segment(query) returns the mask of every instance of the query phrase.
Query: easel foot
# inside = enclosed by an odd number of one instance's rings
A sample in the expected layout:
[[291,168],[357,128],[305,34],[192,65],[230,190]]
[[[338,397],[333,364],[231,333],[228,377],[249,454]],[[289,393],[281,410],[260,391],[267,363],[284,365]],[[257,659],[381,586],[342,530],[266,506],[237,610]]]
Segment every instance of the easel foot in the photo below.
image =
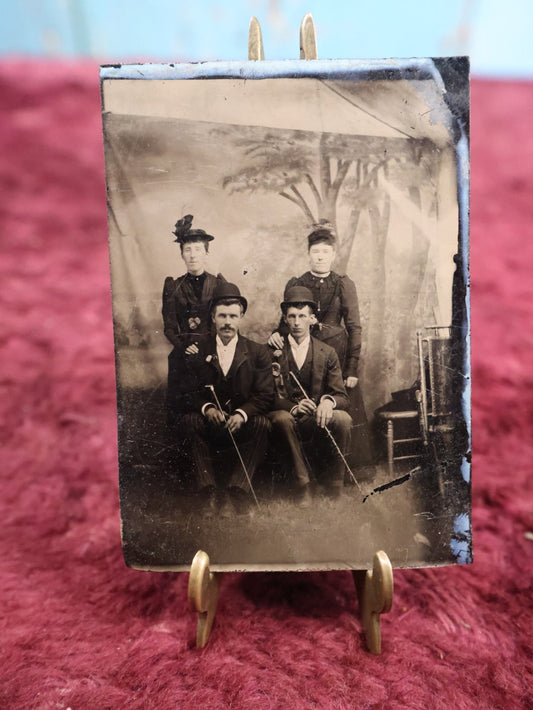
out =
[[204,648],[209,638],[215,616],[218,598],[219,584],[219,574],[210,572],[209,565],[210,561],[208,555],[199,549],[192,561],[188,587],[188,602],[190,610],[198,613],[196,644],[197,648]]
[[380,614],[391,611],[393,596],[393,575],[391,563],[385,552],[379,551],[374,555],[373,564],[373,570],[354,570],[353,575],[358,595],[362,624],[368,649],[373,654],[381,654],[381,641]]

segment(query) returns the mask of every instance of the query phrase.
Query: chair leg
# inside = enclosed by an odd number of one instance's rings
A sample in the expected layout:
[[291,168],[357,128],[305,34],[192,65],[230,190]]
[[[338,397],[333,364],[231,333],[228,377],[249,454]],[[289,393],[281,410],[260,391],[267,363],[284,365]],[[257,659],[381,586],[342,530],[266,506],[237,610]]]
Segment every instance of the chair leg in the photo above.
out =
[[394,472],[393,467],[394,465],[393,460],[394,452],[393,454],[394,440],[393,421],[389,419],[387,422],[387,446],[389,475],[392,478]]

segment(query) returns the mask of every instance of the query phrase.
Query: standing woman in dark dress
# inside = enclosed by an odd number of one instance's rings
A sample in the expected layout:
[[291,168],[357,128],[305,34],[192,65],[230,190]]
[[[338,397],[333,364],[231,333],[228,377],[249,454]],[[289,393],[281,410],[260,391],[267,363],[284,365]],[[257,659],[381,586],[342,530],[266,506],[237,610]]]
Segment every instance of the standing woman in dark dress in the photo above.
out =
[[[308,251],[311,269],[299,277],[293,277],[286,283],[285,292],[294,286],[304,286],[310,290],[317,305],[317,322],[310,331],[313,336],[334,348],[338,355],[342,370],[344,382],[350,402],[350,413],[353,419],[352,440],[353,465],[366,465],[372,463],[373,457],[369,430],[360,388],[358,384],[358,366],[361,349],[361,330],[358,301],[355,284],[348,276],[338,274],[330,269],[336,255],[336,239],[332,230],[324,225],[318,225],[308,236]],[[268,343],[273,347],[282,348],[286,327],[281,319],[277,330],[270,337]]]
[[221,274],[215,276],[206,272],[205,267],[208,255],[209,242],[215,238],[201,229],[192,229],[193,215],[186,215],[176,223],[174,231],[175,240],[180,246],[181,255],[187,269],[187,273],[177,278],[169,276],[165,279],[163,291],[162,308],[165,335],[174,347],[168,358],[167,420],[169,424],[174,424],[182,412],[181,400],[187,389],[184,360],[185,354],[195,351],[194,340],[196,336],[210,332],[209,304],[214,290],[220,283],[226,281]]

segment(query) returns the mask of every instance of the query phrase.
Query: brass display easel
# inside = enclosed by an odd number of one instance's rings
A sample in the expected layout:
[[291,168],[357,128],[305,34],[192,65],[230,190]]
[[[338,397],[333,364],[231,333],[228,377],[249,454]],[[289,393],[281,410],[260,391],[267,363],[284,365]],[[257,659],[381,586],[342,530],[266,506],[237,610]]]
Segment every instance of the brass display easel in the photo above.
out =
[[[357,591],[362,624],[368,648],[372,654],[381,654],[381,641],[380,614],[389,612],[392,606],[393,594],[393,575],[391,563],[385,552],[379,551],[374,554],[372,570],[353,570],[352,572]],[[207,643],[215,617],[221,572],[211,572],[209,567],[210,561],[206,552],[199,550],[192,561],[188,587],[188,601],[190,610],[198,613],[196,644],[198,648],[203,648]],[[305,60],[318,59],[315,28],[311,14],[307,13],[302,21],[300,31],[300,59]],[[248,57],[250,61],[264,60],[263,42],[260,26],[256,18],[252,17],[249,30]]]
[[[372,654],[381,654],[381,641],[380,614],[389,612],[392,606],[393,592],[393,575],[391,563],[385,552],[379,551],[374,555],[373,570],[353,570],[352,573],[357,591],[362,624],[367,646]],[[188,588],[189,609],[198,613],[196,646],[201,649],[207,644],[214,620],[217,606],[220,578],[223,573],[209,571],[209,556],[201,550],[196,553],[191,565]]]

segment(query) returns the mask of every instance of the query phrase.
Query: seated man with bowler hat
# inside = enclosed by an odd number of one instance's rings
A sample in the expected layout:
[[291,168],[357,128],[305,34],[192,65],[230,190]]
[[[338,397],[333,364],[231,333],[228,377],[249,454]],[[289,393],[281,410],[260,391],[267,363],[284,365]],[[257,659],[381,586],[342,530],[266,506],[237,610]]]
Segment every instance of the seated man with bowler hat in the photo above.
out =
[[266,416],[274,402],[274,386],[269,348],[241,336],[239,330],[242,319],[247,309],[247,302],[235,285],[227,282],[218,284],[211,299],[210,316],[216,332],[196,339],[194,352],[190,352],[186,359],[189,382],[187,401],[188,412],[180,421],[180,427],[191,454],[204,515],[209,516],[219,513],[223,516],[249,513],[255,497],[253,479],[255,470],[265,455],[270,424]]
[[[300,276],[289,279],[285,287],[285,291],[295,286],[303,286],[309,289],[317,305],[316,320],[311,329],[311,335],[335,349],[340,361],[346,391],[349,401],[349,412],[353,419],[351,445],[352,461],[358,465],[369,465],[373,459],[371,439],[361,389],[358,378],[358,369],[361,350],[361,325],[356,286],[348,274],[341,274],[332,270],[332,266],[337,258],[337,241],[333,227],[325,219],[316,224],[307,236],[310,269]],[[282,317],[278,327],[269,338],[268,344],[277,348],[283,348],[283,336],[289,332]]]
[[310,474],[307,463],[311,453],[322,461],[321,472],[326,475],[321,481],[330,497],[339,497],[344,483],[345,464],[339,451],[345,456],[349,448],[351,419],[347,411],[349,403],[344,386],[341,368],[337,354],[333,348],[310,335],[310,329],[316,319],[316,304],[310,290],[301,286],[295,286],[287,290],[281,306],[284,321],[288,329],[282,349],[275,351],[273,369],[276,383],[277,397],[269,417],[272,423],[274,440],[292,466],[300,504],[307,505],[310,501]]

